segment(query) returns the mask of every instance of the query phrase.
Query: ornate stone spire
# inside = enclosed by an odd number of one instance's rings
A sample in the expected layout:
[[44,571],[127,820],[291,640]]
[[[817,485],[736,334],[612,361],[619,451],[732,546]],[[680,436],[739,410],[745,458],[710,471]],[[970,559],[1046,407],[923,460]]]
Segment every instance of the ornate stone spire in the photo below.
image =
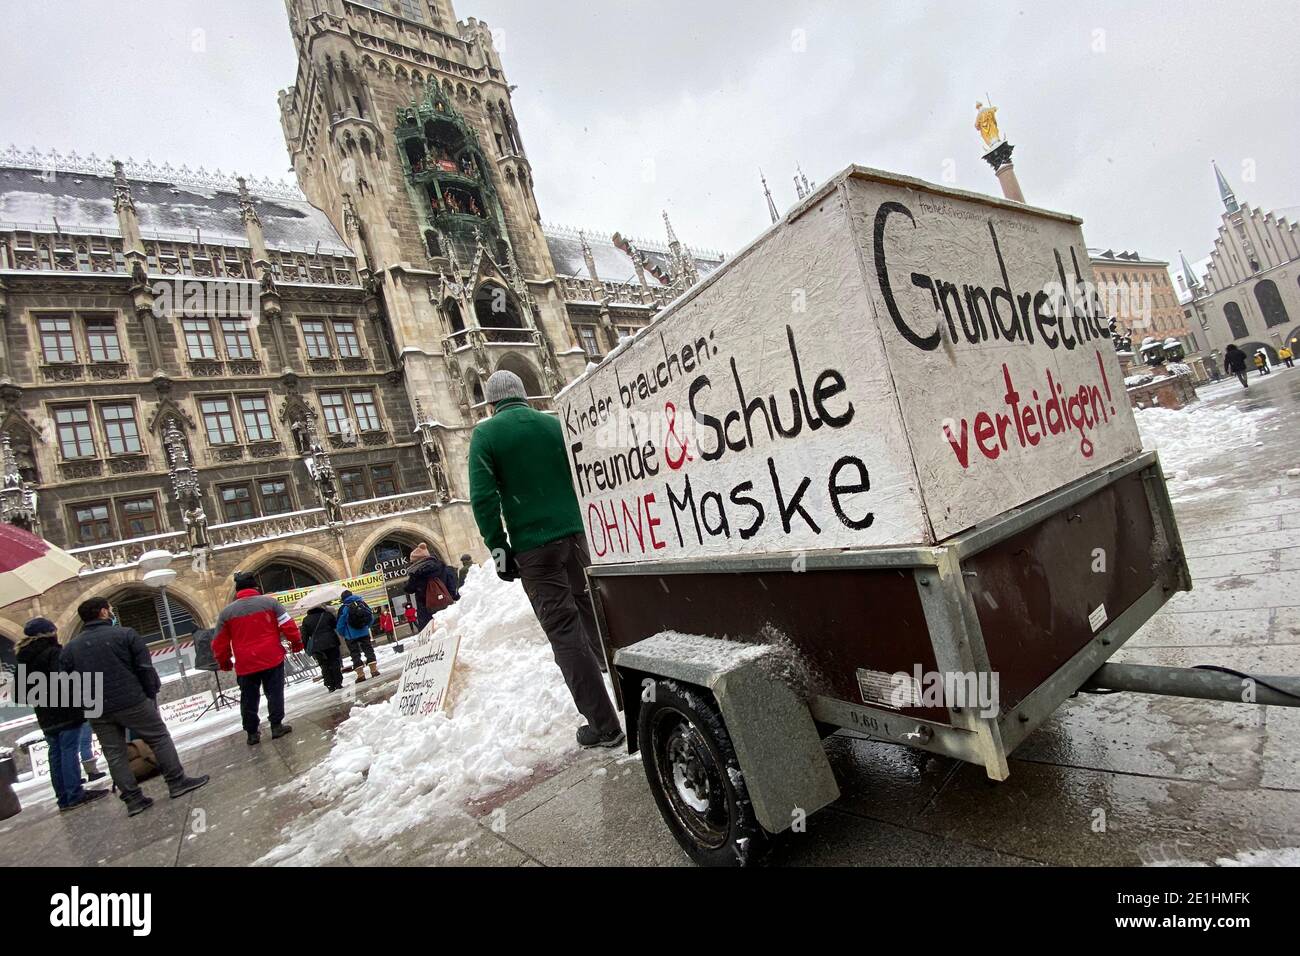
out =
[[594,281],[599,281],[599,277],[590,245],[586,239],[584,231],[579,230],[579,237],[583,256],[590,278]]
[[764,175],[760,167],[760,178],[762,183],[770,218],[772,224],[776,224],[780,217]]
[[261,227],[260,219],[247,186],[245,177],[239,176],[236,181],[238,188],[238,198],[241,217],[246,226],[251,223]]
[[124,165],[122,161],[113,161],[114,177],[114,210],[119,213],[125,208],[129,208],[133,214],[135,209],[129,183],[125,175]]
[[3,483],[0,487],[0,520],[38,534],[39,522],[35,491],[27,484],[21,473],[7,433],[0,440],[0,465],[3,469]]

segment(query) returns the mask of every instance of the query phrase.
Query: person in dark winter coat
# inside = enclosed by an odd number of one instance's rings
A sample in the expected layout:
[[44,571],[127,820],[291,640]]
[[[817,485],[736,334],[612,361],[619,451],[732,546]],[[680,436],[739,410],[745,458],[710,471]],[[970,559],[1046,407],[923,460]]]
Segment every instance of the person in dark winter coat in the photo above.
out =
[[325,687],[330,692],[338,690],[342,687],[342,672],[340,639],[336,631],[336,616],[325,607],[321,606],[313,609],[303,618],[301,630],[306,650],[320,665]]
[[277,739],[292,732],[292,726],[284,723],[284,641],[288,641],[294,653],[303,650],[302,638],[295,621],[276,599],[262,594],[253,575],[244,571],[234,574],[235,600],[223,608],[218,617],[218,628],[211,648],[221,670],[235,670],[241,694],[241,717],[249,746],[260,743],[260,694],[264,691],[267,699],[272,738]]
[[1224,370],[1235,375],[1244,388],[1248,388],[1247,373],[1247,354],[1233,343],[1226,347],[1223,357]]
[[411,553],[404,593],[412,595],[417,610],[416,630],[423,630],[436,613],[448,605],[434,606],[429,603],[429,584],[431,580],[440,581],[453,603],[460,598],[456,572],[437,557],[431,554],[426,543],[421,542]]
[[553,648],[555,658],[579,712],[588,722],[576,732],[580,747],[614,747],[625,737],[601,674],[603,657],[585,573],[590,561],[579,507],[571,477],[563,429],[557,418],[529,407],[521,378],[501,368],[489,377],[484,396],[493,409],[491,418],[476,424],[471,438],[468,463],[471,506],[480,533],[496,563],[498,575],[507,580],[521,579],[523,588]]
[[117,625],[110,603],[104,598],[90,598],[79,605],[78,614],[84,624],[81,631],[61,652],[61,667],[65,671],[102,681],[101,708],[87,713],[108,765],[110,773],[130,816],[147,810],[154,802],[144,794],[130,767],[126,736],[128,727],[134,738],[143,739],[153,751],[172,798],[177,798],[207,784],[209,776],[187,777],[155,700],[162,686],[144,639],[135,630]]
[[467,553],[461,555],[461,565],[457,571],[457,587],[462,589],[470,569],[474,566],[472,556]]
[[48,747],[49,771],[59,810],[68,811],[107,796],[107,790],[83,790],[79,758],[82,731],[87,725],[81,706],[57,706],[61,704],[81,704],[81,701],[61,700],[63,688],[52,677],[62,674],[61,651],[54,623],[44,618],[35,618],[27,622],[17,644],[16,662],[23,668],[22,677],[25,683],[30,683],[32,674],[45,674],[45,702],[50,706],[34,706],[35,715]]
[[[353,666],[353,671],[357,684],[366,680],[362,655],[369,666],[371,676],[376,677],[380,674],[372,642],[371,629],[375,622],[374,614],[361,597],[350,591],[344,591],[335,627],[337,635],[345,639]],[[364,621],[353,622],[352,617],[357,617]]]

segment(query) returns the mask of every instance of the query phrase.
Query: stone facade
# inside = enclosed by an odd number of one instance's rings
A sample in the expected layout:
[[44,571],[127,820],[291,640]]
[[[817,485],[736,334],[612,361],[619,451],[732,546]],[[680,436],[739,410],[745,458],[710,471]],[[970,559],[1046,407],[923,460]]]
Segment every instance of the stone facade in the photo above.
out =
[[666,243],[543,227],[511,94],[488,26],[472,18],[457,22],[449,0],[285,0],[299,63],[294,85],[278,97],[282,124],[299,187],[228,179],[204,171],[0,150],[0,417],[4,446],[3,519],[28,526],[82,558],[89,570],[37,600],[0,611],[0,638],[13,636],[28,616],[45,613],[71,634],[78,601],[106,595],[152,640],[162,638],[158,603],[140,582],[138,558],[148,550],[171,550],[179,576],[170,592],[180,631],[210,625],[229,596],[235,569],[257,571],[268,590],[345,577],[400,560],[420,540],[454,564],[460,554],[487,557],[468,507],[466,456],[471,430],[487,413],[482,384],[500,367],[519,373],[536,408],[549,409],[553,393],[721,262],[721,254],[695,253],[678,240],[665,214]]
[[1183,270],[1190,287],[1189,310],[1197,317],[1213,349],[1219,351],[1232,342],[1251,355],[1262,348],[1272,362],[1277,363],[1277,349],[1290,341],[1294,350],[1300,338],[1300,231],[1288,215],[1239,203],[1218,166],[1214,167],[1224,210],[1205,276],[1198,276],[1184,261]]
[[3,516],[74,552],[88,566],[81,578],[0,613],[0,635],[10,640],[28,617],[44,613],[71,634],[78,601],[101,594],[134,611],[142,633],[162,637],[154,596],[141,584],[136,559],[147,550],[171,550],[180,576],[171,591],[182,631],[210,624],[230,594],[229,578],[238,567],[261,573],[268,586],[334,579],[364,570],[376,542],[397,539],[407,548],[424,539],[448,557],[475,541],[457,481],[440,488],[427,446],[437,438],[418,430],[388,332],[352,253],[317,210],[274,187],[158,168],[10,151],[0,155],[0,426],[4,455]]

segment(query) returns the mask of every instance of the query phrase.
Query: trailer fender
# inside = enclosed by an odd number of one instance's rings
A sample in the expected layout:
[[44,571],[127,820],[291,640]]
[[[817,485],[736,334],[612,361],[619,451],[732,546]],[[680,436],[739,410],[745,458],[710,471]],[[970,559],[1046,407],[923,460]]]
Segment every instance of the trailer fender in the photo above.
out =
[[712,694],[724,718],[759,824],[770,833],[781,833],[797,821],[839,798],[839,790],[807,704],[776,676],[764,658],[779,651],[771,646],[676,634],[660,634],[616,651],[613,661],[622,686],[626,720],[632,728],[644,694],[652,692],[653,684],[645,684],[646,678],[665,678],[703,688]]

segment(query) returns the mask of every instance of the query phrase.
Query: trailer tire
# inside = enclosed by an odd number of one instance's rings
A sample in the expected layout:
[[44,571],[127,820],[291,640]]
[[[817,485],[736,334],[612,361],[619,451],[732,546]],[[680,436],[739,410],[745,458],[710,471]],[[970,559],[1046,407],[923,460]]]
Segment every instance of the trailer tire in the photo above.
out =
[[759,861],[768,848],[768,834],[759,826],[735,752],[720,712],[705,691],[669,680],[656,681],[651,698],[642,702],[637,723],[637,738],[648,783],[663,819],[684,851],[700,866],[743,867]]

